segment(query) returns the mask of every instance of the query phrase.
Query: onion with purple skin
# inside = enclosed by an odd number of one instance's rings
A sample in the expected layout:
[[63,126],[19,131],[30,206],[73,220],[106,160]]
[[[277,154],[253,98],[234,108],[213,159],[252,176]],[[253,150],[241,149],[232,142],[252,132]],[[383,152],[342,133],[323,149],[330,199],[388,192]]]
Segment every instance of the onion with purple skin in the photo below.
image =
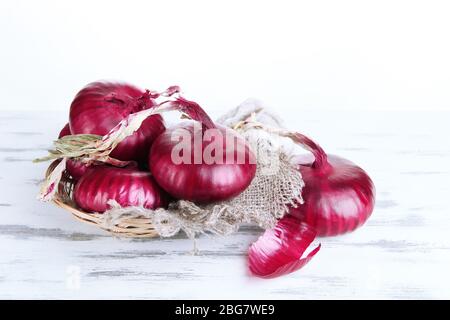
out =
[[[76,96],[71,105],[70,112],[70,130],[72,134],[93,134],[103,136],[107,134],[121,121],[127,118],[129,115],[155,106],[154,96],[149,91],[145,91],[129,84],[98,81],[89,84],[80,91]],[[142,124],[139,129],[130,136],[121,141],[111,153],[111,157],[125,161],[133,160],[142,162],[146,162],[147,156],[147,151],[150,147],[154,139],[165,129],[161,115],[154,115],[147,118]]]
[[[246,141],[234,134],[232,130],[221,126],[214,125],[214,128],[209,128],[213,134],[210,139],[205,138],[208,133],[198,128],[192,123],[183,123],[173,128],[168,129],[157,138],[153,144],[149,157],[149,167],[159,185],[173,197],[200,203],[205,203],[224,200],[238,195],[248,187],[254,177],[256,170],[255,158]],[[174,137],[179,136],[188,136],[186,143],[190,152],[185,161],[177,163],[173,158],[173,152],[178,142]],[[208,149],[214,145],[217,149],[210,154],[217,157],[212,161],[208,161],[205,156]],[[197,150],[195,139],[200,139]],[[199,156],[198,160],[194,159]]]
[[58,137],[59,138],[66,136],[71,135],[69,123],[67,123],[61,130]]
[[365,223],[373,211],[375,199],[375,188],[373,182],[365,171],[348,160],[332,155],[327,155],[320,146],[310,139],[300,134],[296,134],[297,140],[313,153],[313,158],[309,155],[299,156],[294,160],[303,178],[305,185],[302,194],[305,203],[295,208],[291,208],[289,213],[316,229],[318,236],[333,236],[342,234],[352,231]]
[[155,182],[150,173],[138,170],[134,168],[121,168],[106,166],[100,166],[91,169],[82,177],[76,185],[74,191],[74,199],[77,205],[82,209],[88,212],[92,212],[103,213],[109,209],[108,200],[115,200],[121,207],[140,206],[149,209],[154,209],[166,206],[167,202],[167,196],[161,188]]

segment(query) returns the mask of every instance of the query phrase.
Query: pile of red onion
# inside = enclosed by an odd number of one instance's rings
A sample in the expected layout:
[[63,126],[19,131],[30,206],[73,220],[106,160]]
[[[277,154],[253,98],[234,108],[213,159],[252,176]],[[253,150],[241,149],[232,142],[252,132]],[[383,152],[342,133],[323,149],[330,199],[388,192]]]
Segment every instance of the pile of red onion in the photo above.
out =
[[[73,197],[79,208],[87,212],[103,213],[109,209],[111,199],[123,207],[138,206],[150,209],[165,207],[173,200],[186,200],[201,204],[208,204],[233,198],[243,192],[251,183],[256,171],[255,156],[247,142],[236,134],[232,129],[215,124],[199,105],[180,96],[161,103],[156,101],[160,96],[170,97],[179,91],[178,87],[172,87],[163,93],[144,90],[129,84],[99,81],[87,85],[75,97],[71,105],[68,122],[61,131],[59,137],[63,139],[75,135],[91,134],[106,137],[112,130],[138,112],[154,108],[165,103],[184,113],[197,122],[183,122],[167,129],[160,114],[151,115],[142,122],[138,129],[114,147],[109,157],[119,160],[120,166],[100,161],[87,161],[82,157],[67,158],[65,170],[75,183]],[[363,224],[369,217],[374,207],[375,192],[373,183],[365,171],[351,162],[337,156],[327,155],[319,145],[301,133],[289,132],[286,136],[311,152],[310,156],[296,156],[294,161],[306,184],[302,194],[304,203],[290,209],[274,228],[266,231],[249,249],[249,270],[253,275],[265,278],[275,277],[295,271],[305,265],[320,250],[320,245],[305,254],[316,236],[334,236],[352,231]],[[174,161],[174,153],[180,142],[172,137],[179,135],[191,137],[182,142],[203,155],[208,152],[219,161],[209,162],[203,157],[197,158],[196,153],[188,154],[184,151],[177,155],[182,161]],[[206,138],[209,128],[224,136],[231,136],[236,147],[229,149],[229,140],[218,140],[214,137]],[[203,137],[201,144],[195,143],[195,135]]]

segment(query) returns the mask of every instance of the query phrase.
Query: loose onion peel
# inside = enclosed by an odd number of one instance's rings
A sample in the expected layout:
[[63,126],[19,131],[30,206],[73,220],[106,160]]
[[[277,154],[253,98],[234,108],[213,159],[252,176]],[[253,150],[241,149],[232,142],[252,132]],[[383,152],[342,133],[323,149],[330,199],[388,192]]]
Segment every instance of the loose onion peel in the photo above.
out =
[[248,264],[251,274],[263,278],[273,278],[293,272],[301,268],[309,262],[320,249],[320,245],[313,249],[307,256],[302,258],[303,255],[314,239],[316,234],[313,228],[292,216],[286,215],[277,224],[273,229],[266,230],[262,236],[254,243],[250,247],[248,253]]

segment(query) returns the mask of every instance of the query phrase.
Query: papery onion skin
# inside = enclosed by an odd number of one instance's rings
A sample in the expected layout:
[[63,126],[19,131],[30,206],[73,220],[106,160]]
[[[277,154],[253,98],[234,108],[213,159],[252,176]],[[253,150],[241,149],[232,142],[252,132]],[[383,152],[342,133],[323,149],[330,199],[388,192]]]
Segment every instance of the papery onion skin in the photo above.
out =
[[313,249],[306,257],[302,258],[303,254],[315,238],[316,234],[314,228],[290,215],[287,215],[278,221],[277,225],[272,229],[266,230],[264,234],[258,238],[258,240],[250,246],[248,254],[248,266],[252,275],[263,278],[273,278],[293,272],[301,268],[309,262],[320,249],[320,245]]
[[[255,175],[256,170],[255,157],[247,144],[242,138],[238,137],[229,129],[221,126],[216,126],[215,130],[219,130],[224,137],[227,133],[236,136],[235,145],[240,145],[230,152],[229,158],[234,160],[230,163],[226,163],[226,142],[223,138],[223,163],[212,163],[208,164],[203,161],[199,164],[194,164],[194,150],[191,155],[191,163],[183,163],[177,164],[173,162],[171,157],[173,149],[177,142],[172,140],[172,136],[175,131],[186,130],[189,132],[191,139],[191,145],[194,145],[194,135],[195,127],[192,122],[186,122],[172,128],[168,129],[157,138],[153,144],[149,157],[149,167],[159,185],[173,197],[180,199],[203,203],[225,200],[236,196],[248,187]],[[201,146],[202,153],[211,142],[202,139]],[[238,163],[237,159],[246,159],[242,163]]]
[[295,208],[290,208],[289,213],[315,228],[319,236],[334,236],[346,233],[354,230],[365,223],[373,211],[375,199],[375,188],[371,179],[365,171],[350,161],[334,155],[327,155],[320,164],[315,163],[315,158],[309,155],[295,157],[294,161],[298,166],[306,185],[301,193],[305,203]]
[[[70,110],[70,130],[72,134],[94,134],[103,136],[109,133],[120,121],[124,119],[130,114],[152,107],[155,103],[148,93],[130,84],[114,82],[98,81],[89,84],[80,91],[73,100]],[[153,115],[146,119],[138,130],[130,136],[121,141],[109,156],[124,161],[132,160],[146,162],[147,158],[147,152],[155,138],[165,129],[162,117],[158,115]]]
[[[77,181],[89,170],[90,166],[87,165],[80,161],[72,159],[68,159],[66,163],[66,169],[70,176],[76,181]],[[58,137],[59,138],[61,138],[68,135],[71,135],[69,124],[67,123],[63,128],[60,133]]]
[[154,209],[166,206],[167,202],[167,197],[164,192],[156,183],[149,172],[140,171],[134,168],[122,168],[101,166],[94,168],[85,174],[76,185],[74,191],[74,199],[77,205],[85,211],[102,213],[109,209],[108,200],[114,200],[123,207],[136,206],[141,206],[148,209]]

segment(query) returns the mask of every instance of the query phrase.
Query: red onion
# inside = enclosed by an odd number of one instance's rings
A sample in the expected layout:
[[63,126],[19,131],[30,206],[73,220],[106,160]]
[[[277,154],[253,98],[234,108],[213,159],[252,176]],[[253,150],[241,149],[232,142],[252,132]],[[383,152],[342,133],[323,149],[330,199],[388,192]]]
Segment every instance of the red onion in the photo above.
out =
[[61,138],[65,136],[71,135],[69,123],[67,123],[61,130],[59,134],[58,138]]
[[301,257],[317,235],[313,228],[290,215],[285,215],[277,224],[273,229],[266,230],[264,234],[254,243],[250,246],[248,254],[249,269],[252,275],[264,278],[273,278],[296,271],[306,265],[320,249],[320,245],[311,251],[305,258]]
[[109,209],[108,200],[114,200],[123,207],[136,206],[141,206],[148,209],[153,209],[165,206],[167,202],[166,195],[155,182],[150,173],[138,170],[134,168],[121,168],[106,166],[99,166],[93,168],[86,173],[75,186],[74,193],[74,200],[80,208],[89,212],[95,212],[102,213]]
[[[239,194],[249,186],[256,172],[255,158],[244,139],[239,137],[230,129],[221,126],[217,126],[210,121],[209,125],[215,127],[206,130],[216,130],[209,132],[214,134],[215,138],[209,139],[205,138],[208,132],[199,128],[192,123],[183,123],[162,133],[154,142],[149,157],[149,167],[159,185],[166,191],[175,198],[204,203],[223,200],[233,197]],[[172,154],[179,142],[172,137],[187,135],[187,140],[183,142],[189,147],[191,154],[185,157],[189,161],[175,162]],[[217,156],[216,161],[208,161],[205,152],[214,145],[218,147],[216,151],[210,154]]]
[[314,156],[299,156],[295,160],[306,184],[302,194],[305,203],[289,210],[291,214],[315,228],[319,236],[333,236],[352,231],[363,224],[369,217],[373,211],[375,199],[375,188],[372,181],[365,171],[348,160],[332,155],[328,156],[318,144],[301,134],[295,134],[295,140],[310,150]]
[[[71,159],[67,159],[66,165],[66,169],[67,171],[74,180],[77,181],[85,174],[90,167],[86,164],[80,161]],[[68,135],[71,135],[69,124],[67,123],[61,131],[58,138],[61,138]]]
[[[76,96],[71,105],[70,112],[70,130],[72,134],[94,134],[103,136],[109,133],[118,123],[129,115],[136,112],[153,107],[155,103],[154,99],[156,96],[148,91],[144,91],[134,86],[124,83],[102,82],[100,81],[89,84],[80,91]],[[153,115],[146,119],[142,124],[139,129],[130,136],[124,139],[111,153],[111,157],[125,161],[130,160],[143,161],[145,162],[152,142],[160,133],[164,131],[164,124],[160,115]]]

